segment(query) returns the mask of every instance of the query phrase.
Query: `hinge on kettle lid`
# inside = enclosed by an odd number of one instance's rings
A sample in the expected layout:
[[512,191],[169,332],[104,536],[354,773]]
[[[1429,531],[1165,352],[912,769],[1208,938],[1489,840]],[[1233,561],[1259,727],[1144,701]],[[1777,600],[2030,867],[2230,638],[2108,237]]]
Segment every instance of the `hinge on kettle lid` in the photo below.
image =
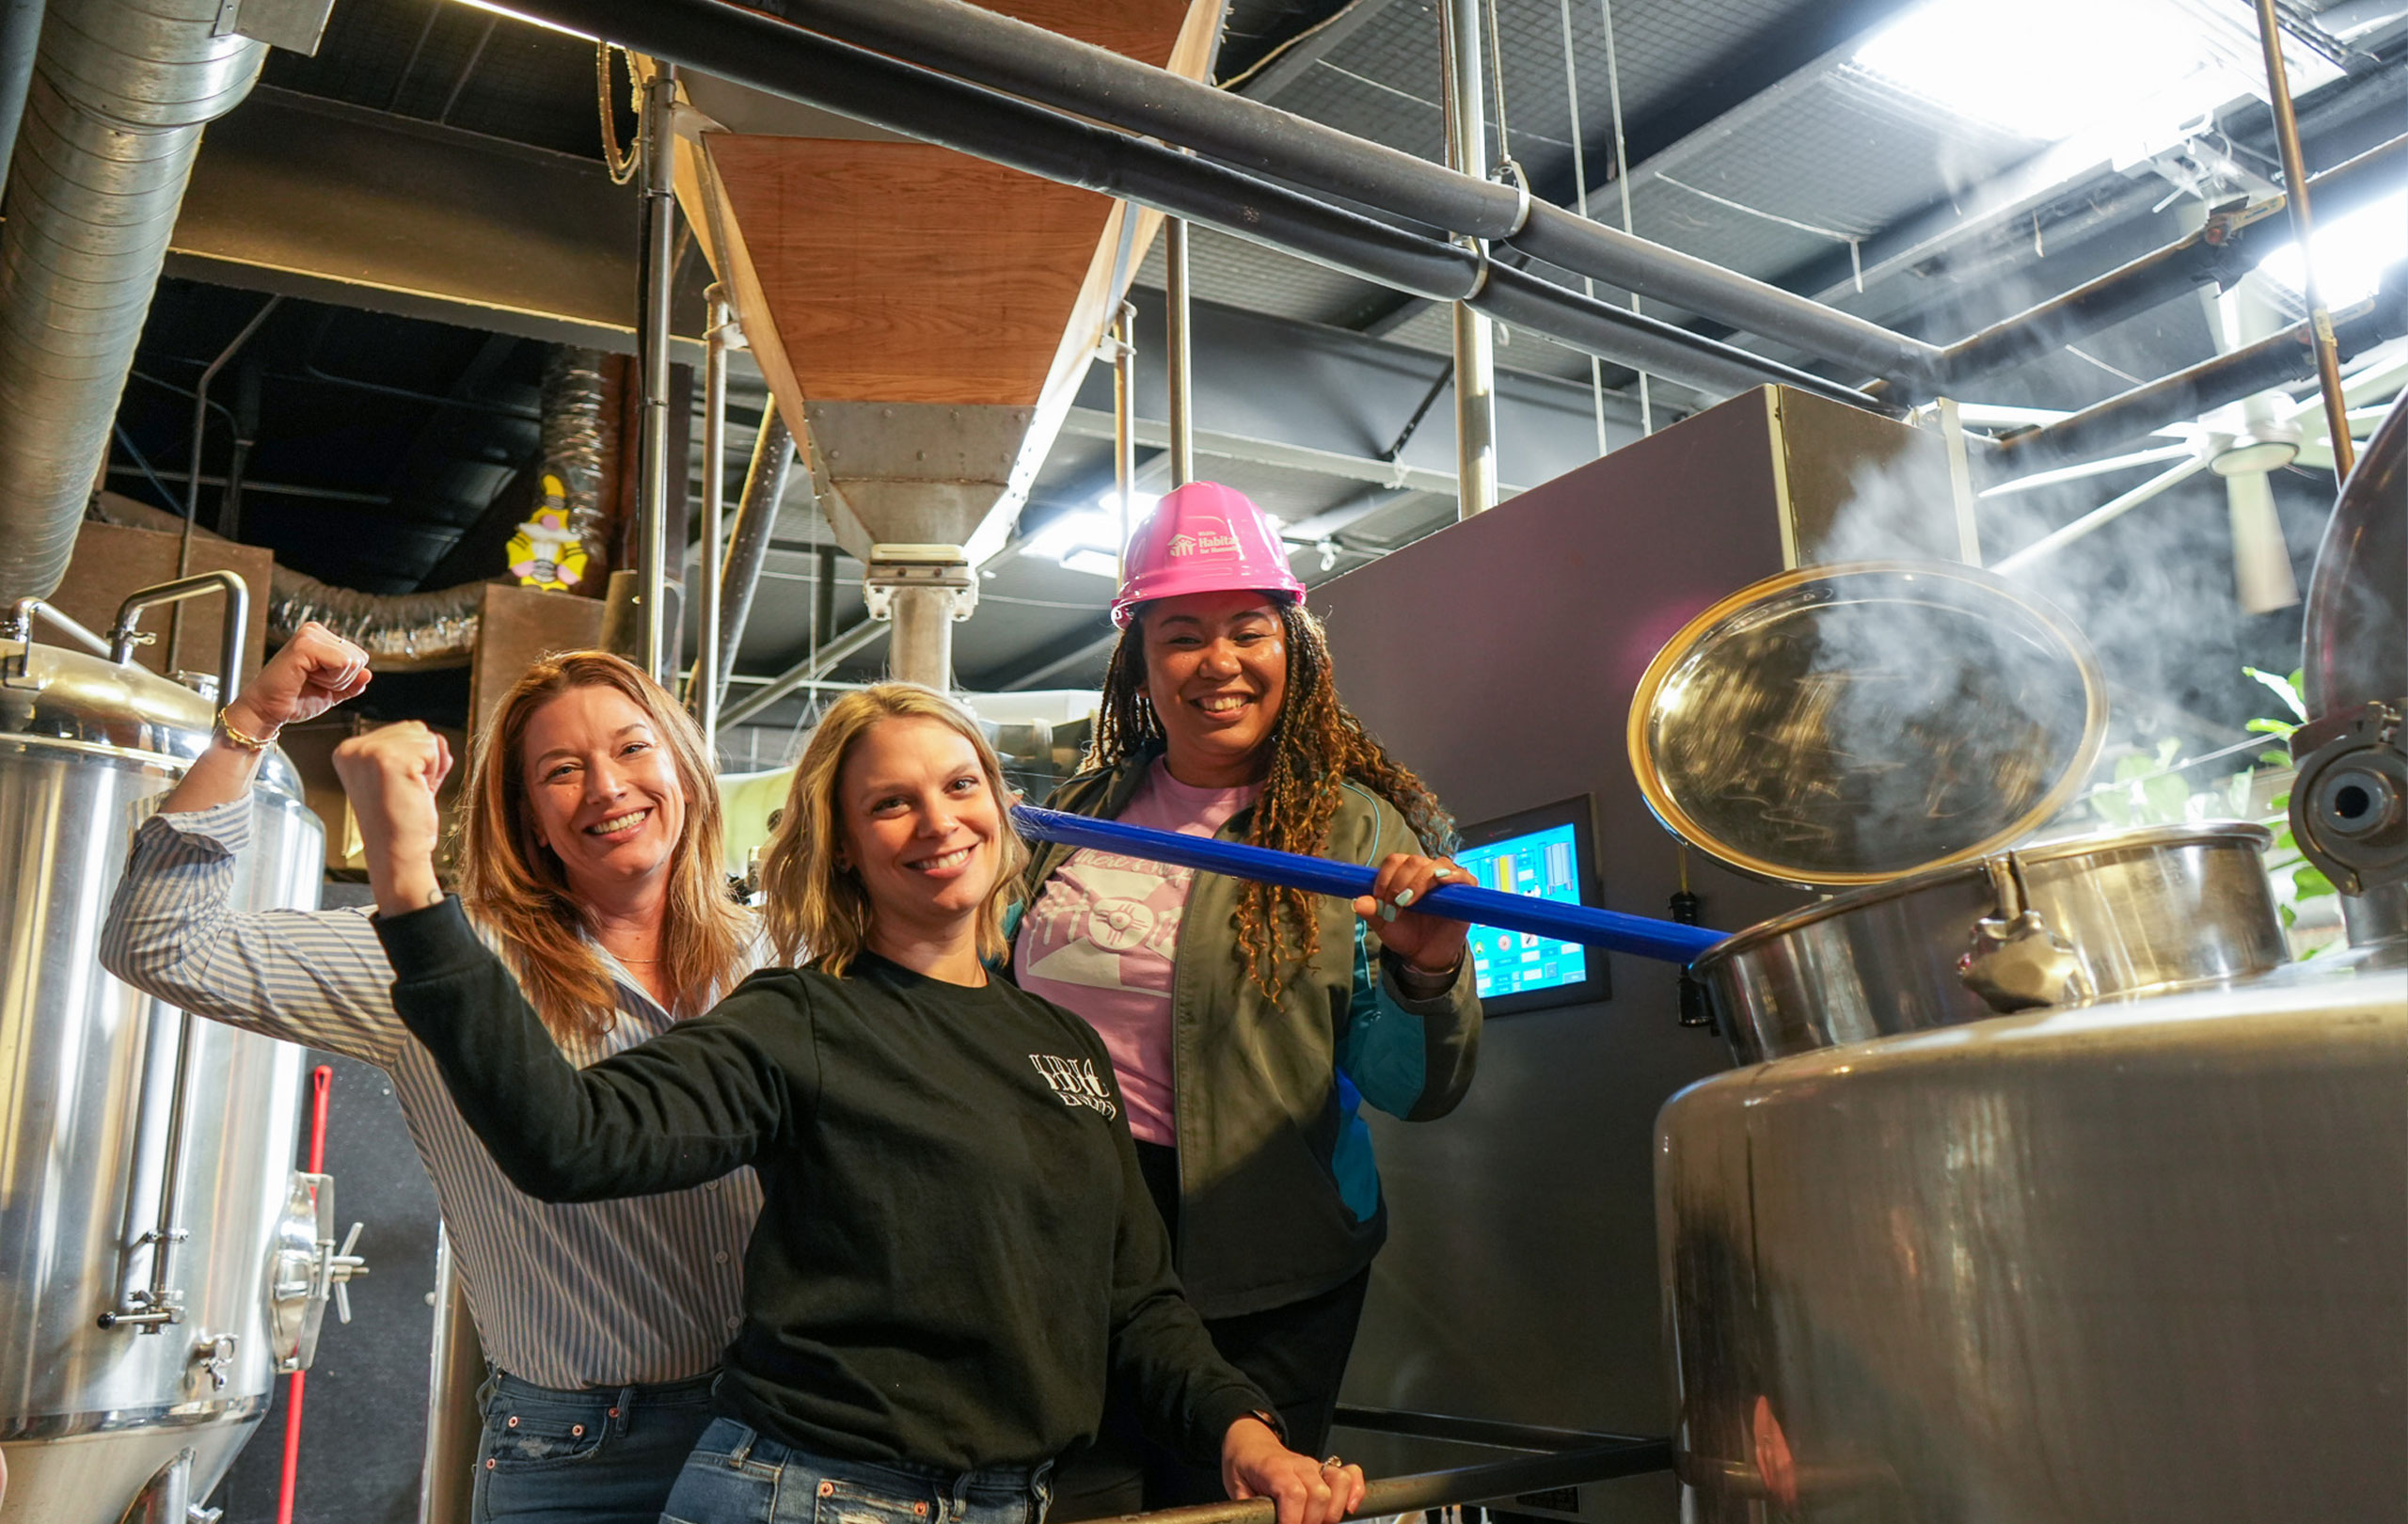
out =
[[2086,998],[2093,992],[2086,971],[2070,945],[2054,932],[2031,902],[2021,863],[2012,851],[1986,858],[1982,865],[1992,888],[1994,913],[1976,922],[1970,949],[1957,963],[1962,983],[2001,1013],[2061,1005]]

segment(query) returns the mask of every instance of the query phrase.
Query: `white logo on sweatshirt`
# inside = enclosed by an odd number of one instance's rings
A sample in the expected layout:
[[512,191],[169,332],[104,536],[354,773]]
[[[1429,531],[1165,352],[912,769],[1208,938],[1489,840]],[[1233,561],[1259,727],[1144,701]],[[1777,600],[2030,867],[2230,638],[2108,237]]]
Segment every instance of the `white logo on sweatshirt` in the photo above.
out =
[[1110,1098],[1110,1090],[1097,1073],[1092,1058],[1071,1059],[1038,1054],[1030,1054],[1032,1064],[1066,1106],[1085,1106],[1099,1112],[1108,1120],[1117,1115],[1117,1107]]

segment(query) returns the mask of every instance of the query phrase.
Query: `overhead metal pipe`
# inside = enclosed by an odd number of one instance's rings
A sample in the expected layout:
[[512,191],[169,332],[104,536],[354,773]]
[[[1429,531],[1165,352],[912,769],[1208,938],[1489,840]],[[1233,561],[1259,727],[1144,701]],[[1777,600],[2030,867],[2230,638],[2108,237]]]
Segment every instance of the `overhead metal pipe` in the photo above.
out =
[[[957,0],[780,0],[784,20],[714,0],[524,0],[517,11],[904,135],[1185,217],[1432,301],[1455,301],[1478,287],[1478,257],[1464,249],[1271,183],[1216,160],[1222,159],[1450,231],[1497,237],[1545,211],[1517,188],[1491,184]],[[1911,367],[1858,360],[1830,341],[1893,359],[1933,348],[1738,274],[1563,214],[1591,232],[1566,237],[1566,247],[1611,244],[1624,258],[1612,270],[1566,266],[1716,317],[1721,310],[1697,297],[1705,286],[1748,291],[1764,308],[1830,330],[1820,340],[1801,327],[1753,332],[1888,374]],[[1454,215],[1473,205],[1513,208],[1508,217]],[[1027,95],[1024,101],[953,76],[952,70]],[[1148,132],[1197,151],[1186,154],[1128,135]],[[795,23],[843,30],[844,41]],[[1228,151],[1228,134],[1253,151]],[[1659,290],[1655,273],[1680,277]],[[1870,399],[1841,387],[1859,406]]]
[[1771,381],[1874,411],[1902,415],[1904,407],[1824,377],[1558,285],[1536,275],[1503,264],[1491,264],[1472,304],[1501,321],[1545,332],[1571,345],[1710,392],[1732,393]]
[[[1459,300],[1450,310],[1457,453],[1457,502],[1459,522],[1494,507],[1497,500],[1496,419],[1493,334],[1486,315],[1467,300]],[[1484,119],[1485,95],[1480,0],[1444,0],[1440,8],[1443,98],[1449,167],[1483,182],[1488,179],[1489,159]],[[1486,259],[1476,235],[1463,235],[1466,246]]]
[[44,19],[8,188],[8,229],[0,245],[0,603],[52,594],[63,577],[155,288],[204,126],[245,99],[258,74],[266,45],[237,36],[217,36],[218,0],[53,0]]
[[1198,81],[1189,80],[960,0],[774,0],[770,8],[795,24],[898,58],[1173,144],[1235,167],[1397,214],[1450,233],[1513,244],[1538,258],[1877,374],[1911,373],[1937,347],[1756,279],[1585,219],[1530,198],[1526,190],[1449,168]]
[[[1873,394],[1908,400],[1938,394],[1962,383],[2031,359],[2210,283],[2228,287],[2252,268],[2267,237],[2261,228],[2284,209],[2282,198],[2221,208],[2181,238],[1946,345],[1920,384],[1875,384],[1865,389]],[[2408,183],[2408,135],[2403,134],[2307,180],[2310,191],[2320,204],[2353,210]]]
[[[2306,320],[2264,339],[2131,389],[2049,424],[2005,436],[1999,440],[1993,457],[2018,472],[2096,452],[2175,422],[2316,373],[2318,367],[2314,324]],[[2379,294],[2344,311],[2331,325],[2337,354],[2344,359],[2408,331],[2408,262],[2386,270]]]
[[2257,17],[2269,84],[2269,98],[2285,180],[2288,207],[2298,246],[2314,356],[2338,477],[2346,477],[2354,462],[2332,319],[2324,304],[2315,274],[2309,183],[2281,46],[2281,33],[2273,0],[2257,0]]
[[716,572],[721,588],[715,687],[719,702],[723,703],[774,531],[784,486],[796,454],[796,440],[777,409],[773,395],[766,405],[723,558]]
[[1170,468],[1173,487],[1182,486],[1194,480],[1192,344],[1187,225],[1184,219],[1173,217],[1164,223],[1165,267],[1165,348]]
[[663,62],[645,85],[641,126],[643,216],[639,339],[642,392],[638,595],[641,663],[655,682],[668,682],[668,634],[664,620],[667,577],[667,511],[672,465],[670,458],[673,319],[675,253],[674,137],[675,66]]

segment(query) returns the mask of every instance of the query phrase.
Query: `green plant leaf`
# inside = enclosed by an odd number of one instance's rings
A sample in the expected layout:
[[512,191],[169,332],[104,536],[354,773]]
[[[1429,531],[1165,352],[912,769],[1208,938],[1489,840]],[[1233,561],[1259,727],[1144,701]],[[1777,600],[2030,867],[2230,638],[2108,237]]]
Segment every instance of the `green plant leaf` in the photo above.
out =
[[2286,790],[2272,797],[2269,801],[2270,811],[2288,812],[2291,797],[2290,791]]
[[2178,757],[2180,750],[2180,740],[2175,738],[2169,738],[2159,740],[2155,754],[2158,767],[2162,769],[2172,767]]
[[2296,909],[2291,904],[2280,904],[2277,909],[2283,925],[2287,929],[2295,927],[2298,919]]
[[2287,751],[2270,750],[2258,754],[2257,765],[2272,768],[2289,768],[2292,761]]
[[2303,723],[2309,718],[2301,695],[2304,671],[2286,677],[2243,664],[2244,674],[2273,691],[2296,717]]
[[2180,776],[2169,773],[2157,776],[2141,786],[2147,797],[2148,813],[2153,823],[2182,824],[2188,818],[2187,808],[2191,796],[2187,783]]
[[[2299,729],[2299,724],[2266,718],[2253,718],[2245,722],[2244,728],[2248,733],[2272,735],[2287,738]],[[2289,761],[2287,754],[2283,760]]]
[[2132,825],[2131,802],[2123,793],[2107,791],[2097,796],[2091,801],[2095,810],[2107,823],[2120,829]]
[[2310,898],[2338,894],[2337,888],[2322,871],[2311,865],[2304,864],[2293,872],[2293,882],[2296,898]]

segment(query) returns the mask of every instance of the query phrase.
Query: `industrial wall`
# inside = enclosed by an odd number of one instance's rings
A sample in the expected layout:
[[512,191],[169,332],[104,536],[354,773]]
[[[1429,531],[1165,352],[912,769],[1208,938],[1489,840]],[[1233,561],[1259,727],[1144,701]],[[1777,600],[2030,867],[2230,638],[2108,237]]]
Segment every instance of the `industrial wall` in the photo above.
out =
[[[1587,792],[1594,798],[1603,900],[1616,910],[1662,917],[1681,878],[1676,844],[1645,810],[1624,754],[1629,698],[1650,658],[1689,617],[1726,593],[1782,569],[1776,450],[1763,393],[1752,393],[1586,466],[1336,580],[1313,596],[1329,627],[1341,693],[1377,736],[1435,788],[1460,819],[1471,823]],[[1345,1390],[1348,1403],[1646,1436],[1671,1432],[1650,1179],[1654,1115],[1674,1090],[1730,1064],[1719,1038],[1677,1024],[1675,968],[1616,955],[1608,1002],[1497,1017],[1486,1027],[1478,1078],[1462,1108],[1444,1121],[1378,1126],[1377,1144],[1393,1220]],[[1691,853],[1688,876],[1710,925],[1735,929],[1803,902],[1797,893],[1745,881]],[[1659,1474],[1582,1490],[1582,1518],[1672,1519],[1672,1481]],[[1470,1461],[1478,1453],[1341,1434],[1346,1450],[1388,1469]]]

